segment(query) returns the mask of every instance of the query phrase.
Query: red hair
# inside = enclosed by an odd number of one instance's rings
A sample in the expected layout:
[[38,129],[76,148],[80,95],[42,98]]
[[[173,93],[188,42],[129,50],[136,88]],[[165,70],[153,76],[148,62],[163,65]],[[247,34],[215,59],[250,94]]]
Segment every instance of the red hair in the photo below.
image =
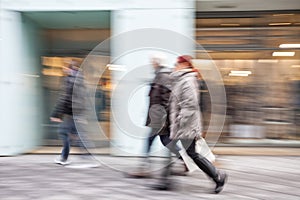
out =
[[192,64],[191,60],[193,59],[191,56],[187,55],[183,55],[178,57],[177,58],[177,63],[182,63],[186,62],[190,65],[189,66],[193,67]]

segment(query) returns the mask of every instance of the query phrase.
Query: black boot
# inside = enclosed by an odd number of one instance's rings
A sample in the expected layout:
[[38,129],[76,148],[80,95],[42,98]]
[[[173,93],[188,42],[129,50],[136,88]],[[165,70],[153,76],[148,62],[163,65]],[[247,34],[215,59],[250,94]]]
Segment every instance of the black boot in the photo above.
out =
[[228,175],[224,172],[219,172],[218,175],[217,179],[215,180],[216,184],[215,192],[216,194],[220,193],[223,189],[228,177]]
[[227,179],[227,174],[224,172],[217,172],[216,168],[205,158],[203,157],[197,157],[193,159],[194,161],[201,170],[202,170],[210,177],[214,180],[216,184],[215,193],[220,193],[223,189],[225,183]]
[[198,167],[205,173],[214,180],[216,181],[216,180],[218,176],[218,175],[217,171],[215,167],[211,162],[206,159],[207,158],[196,156],[198,157],[193,158],[193,160]]

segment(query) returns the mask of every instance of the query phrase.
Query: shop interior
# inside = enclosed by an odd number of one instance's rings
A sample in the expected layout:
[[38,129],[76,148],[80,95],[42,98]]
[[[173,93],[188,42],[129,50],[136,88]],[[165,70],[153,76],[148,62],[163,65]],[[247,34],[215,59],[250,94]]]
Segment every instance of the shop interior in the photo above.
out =
[[[227,95],[227,112],[225,124],[220,141],[220,145],[299,145],[300,134],[299,130],[300,56],[300,11],[279,11],[213,12],[196,11],[195,16],[195,40],[203,47],[195,50],[195,56],[197,60],[201,60],[212,59],[222,75]],[[87,55],[100,43],[111,36],[110,11],[90,11],[88,12],[29,12],[23,14],[24,19],[30,20],[39,27],[39,34],[43,42],[41,53],[41,70],[44,111],[43,127],[44,131],[44,145],[57,145],[59,142],[56,131],[58,125],[49,121],[49,116],[59,94],[63,73],[63,69],[72,59],[82,63]],[[99,121],[105,129],[106,137],[98,138],[100,146],[109,144],[110,133],[109,129],[110,113],[111,72],[107,69],[99,82],[99,88],[102,92],[95,100],[99,103],[98,108]],[[202,93],[204,105],[203,113],[205,126],[209,126],[210,112],[210,101],[209,91],[203,89]],[[105,51],[95,52],[100,56],[110,57],[110,51],[108,47]],[[211,70],[204,64],[200,70],[205,71]]]

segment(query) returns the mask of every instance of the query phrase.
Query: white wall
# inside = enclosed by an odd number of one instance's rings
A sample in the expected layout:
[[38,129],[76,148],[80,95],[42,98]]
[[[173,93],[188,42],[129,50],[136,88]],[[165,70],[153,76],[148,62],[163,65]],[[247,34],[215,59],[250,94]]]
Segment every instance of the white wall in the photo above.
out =
[[[38,91],[38,79],[35,75],[38,63],[36,59],[40,57],[32,49],[37,49],[32,41],[39,37],[32,33],[35,29],[34,24],[23,26],[20,12],[33,11],[65,11],[114,10],[112,18],[112,33],[117,35],[123,32],[144,28],[157,28],[153,31],[125,36],[126,40],[112,39],[112,55],[118,57],[123,52],[147,45],[151,49],[145,49],[124,55],[115,62],[125,64],[128,68],[130,83],[125,83],[125,90],[131,88],[135,89],[140,85],[151,81],[151,68],[148,64],[150,52],[158,48],[167,50],[169,64],[174,65],[176,54],[190,54],[194,49],[193,42],[187,42],[185,36],[192,37],[194,29],[193,23],[194,19],[194,0],[154,0],[150,1],[130,0],[123,1],[99,0],[78,0],[74,1],[62,0],[41,1],[37,0],[2,0],[1,25],[1,73],[0,77],[1,111],[1,124],[5,124],[1,127],[0,144],[1,154],[15,154],[27,151],[39,143],[39,130],[38,105],[41,101]],[[134,129],[130,134],[138,134],[138,139],[132,139],[122,132],[122,127],[117,127],[113,123],[112,134],[117,146],[121,147],[120,152],[116,151],[115,154],[140,155],[144,147],[143,141],[149,130],[143,126],[143,118],[147,109],[147,103],[146,94],[149,88],[141,87],[131,100],[131,105],[117,100],[116,103],[122,104],[117,114],[124,117],[131,116],[132,120],[126,119],[120,124],[126,124]],[[114,73],[115,82],[119,81],[125,74]],[[122,98],[123,94],[133,94],[132,90],[120,92],[118,96]],[[26,34],[31,38],[25,38]],[[135,44],[131,47],[130,43]]]
[[12,11],[2,10],[1,15],[1,36],[0,45],[1,51],[0,58],[1,62],[0,83],[0,119],[1,125],[0,138],[0,155],[12,155],[25,152],[33,148],[40,143],[40,139],[42,136],[40,119],[41,107],[39,75],[39,57],[36,44],[38,43],[37,27],[29,21],[22,19],[21,13]]
[[[152,80],[154,76],[152,67],[149,59],[153,52],[157,52],[164,53],[167,57],[167,65],[173,66],[178,55],[183,54],[188,54],[192,55],[195,48],[193,40],[194,14],[194,8],[193,1],[177,1],[173,4],[166,0],[162,0],[154,7],[150,3],[143,8],[117,10],[112,12],[112,26],[111,51],[113,64],[122,65],[127,71],[113,71],[113,82],[115,89],[112,94],[112,116],[111,120],[112,140],[112,153],[118,155],[143,155],[146,145],[146,139],[151,130],[144,126],[146,119],[148,107],[148,100],[149,84]],[[153,150],[154,155],[163,155],[165,149],[160,144],[160,142],[155,142]]]
[[112,10],[135,9],[145,9],[154,8],[159,9],[164,8],[168,9],[177,8],[186,8],[188,4],[191,8],[191,2],[193,3],[192,7],[194,7],[194,0],[162,0],[164,1],[158,0],[153,0],[149,1],[143,0],[75,0],[77,1],[69,0],[52,0],[48,1],[34,0],[1,0],[2,8],[5,9],[19,11],[85,11],[108,10]]

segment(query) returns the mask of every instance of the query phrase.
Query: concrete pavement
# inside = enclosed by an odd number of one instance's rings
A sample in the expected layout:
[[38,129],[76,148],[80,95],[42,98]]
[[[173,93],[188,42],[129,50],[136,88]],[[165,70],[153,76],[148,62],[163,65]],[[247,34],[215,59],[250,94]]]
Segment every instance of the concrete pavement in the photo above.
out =
[[[124,172],[133,171],[142,161],[138,158],[117,157],[101,155],[97,155],[96,159],[102,163],[101,166],[94,168],[86,168],[92,163],[99,163],[92,160],[83,158],[81,155],[71,155],[72,164],[64,167],[53,163],[54,155],[47,155],[32,154],[13,157],[0,157],[0,198],[6,200],[26,199],[59,200],[70,199],[74,200],[81,199],[103,199],[120,200],[128,199],[132,200],[137,199],[165,200],[170,199],[174,200],[191,199],[218,199],[227,200],[274,199],[278,200],[283,199],[300,199],[300,172],[299,168],[300,164],[300,156],[218,156],[216,165],[221,168],[227,171],[229,178],[228,182],[223,192],[217,195],[212,193],[214,186],[210,180],[200,171],[196,172],[184,177],[174,176],[173,181],[176,185],[176,190],[172,191],[157,191],[150,189],[150,185],[157,182],[158,171],[153,172],[155,178],[149,179],[132,179],[124,177]],[[160,169],[163,158],[152,158],[154,169]]]

